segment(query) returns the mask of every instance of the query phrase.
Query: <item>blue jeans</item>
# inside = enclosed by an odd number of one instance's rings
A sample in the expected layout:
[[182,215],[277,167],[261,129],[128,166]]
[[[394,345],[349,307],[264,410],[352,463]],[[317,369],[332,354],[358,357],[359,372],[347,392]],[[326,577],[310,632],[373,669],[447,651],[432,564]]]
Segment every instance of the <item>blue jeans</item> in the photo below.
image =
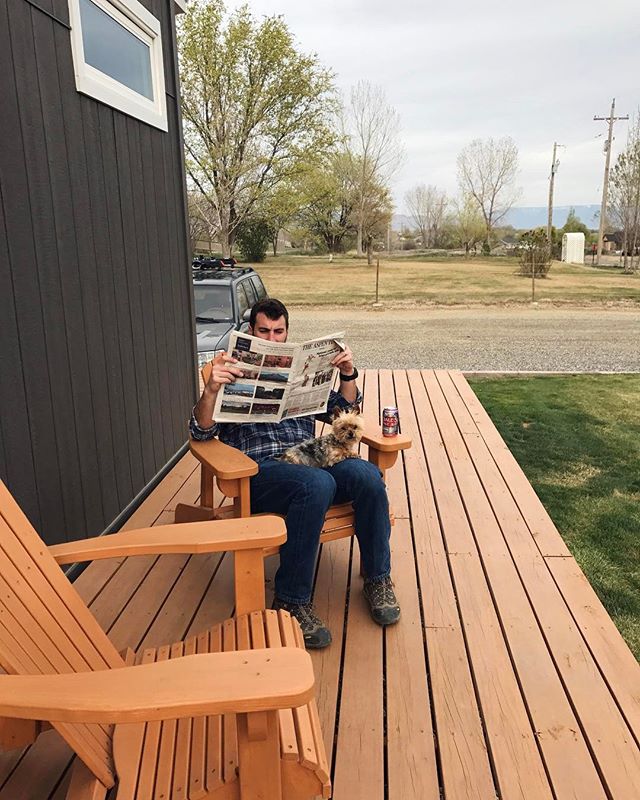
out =
[[280,565],[275,577],[275,595],[279,600],[291,603],[308,603],[311,597],[320,534],[328,508],[332,505],[352,501],[355,513],[355,531],[359,545],[364,573],[368,580],[379,579],[390,575],[390,525],[387,493],[378,468],[364,459],[347,459],[332,467],[323,469],[291,464],[272,459],[261,462],[258,474],[251,478],[251,513],[277,513],[286,517],[287,541],[280,549]]

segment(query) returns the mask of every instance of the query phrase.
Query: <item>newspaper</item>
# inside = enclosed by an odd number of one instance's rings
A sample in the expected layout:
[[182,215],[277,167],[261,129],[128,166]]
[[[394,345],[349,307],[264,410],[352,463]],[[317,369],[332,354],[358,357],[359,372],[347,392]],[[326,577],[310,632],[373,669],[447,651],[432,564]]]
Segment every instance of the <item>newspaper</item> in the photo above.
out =
[[286,418],[326,413],[329,395],[337,369],[330,363],[344,349],[343,332],[297,344],[272,342],[243,333],[233,332],[230,338],[228,352],[238,361],[234,366],[243,371],[243,377],[238,377],[234,383],[226,384],[218,393],[214,409],[213,420],[217,422],[278,422]]

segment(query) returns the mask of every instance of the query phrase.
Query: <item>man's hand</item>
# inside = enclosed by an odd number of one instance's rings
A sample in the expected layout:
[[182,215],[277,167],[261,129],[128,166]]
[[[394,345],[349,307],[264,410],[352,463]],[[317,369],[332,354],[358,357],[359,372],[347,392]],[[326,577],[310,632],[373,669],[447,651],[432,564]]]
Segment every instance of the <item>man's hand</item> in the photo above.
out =
[[243,373],[241,369],[235,366],[238,363],[236,359],[224,352],[219,355],[211,362],[212,368],[210,376],[203,393],[211,395],[215,398],[222,385],[236,382],[237,377],[242,377]]
[[354,371],[353,354],[348,345],[345,345],[344,350],[331,361],[332,365],[338,367],[340,372],[345,375],[351,375]]
[[224,384],[234,383],[238,377],[242,377],[243,373],[236,365],[237,360],[223,352],[212,361],[212,368],[210,376],[199,400],[194,409],[194,414],[196,421],[201,428],[207,429],[213,426],[213,412],[218,392]]

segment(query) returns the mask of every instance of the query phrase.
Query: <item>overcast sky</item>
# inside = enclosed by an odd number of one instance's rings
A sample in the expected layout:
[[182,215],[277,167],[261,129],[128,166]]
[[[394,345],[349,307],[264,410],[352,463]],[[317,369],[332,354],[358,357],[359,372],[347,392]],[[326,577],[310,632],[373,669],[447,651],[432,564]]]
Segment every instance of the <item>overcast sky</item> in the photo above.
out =
[[[335,71],[337,85],[345,94],[360,79],[381,86],[400,116],[406,158],[393,186],[397,212],[404,213],[404,193],[416,183],[436,184],[451,194],[457,193],[456,158],[460,149],[474,138],[512,136],[520,152],[520,206],[546,206],[553,141],[563,144],[555,192],[555,205],[600,204],[606,123],[593,121],[593,115],[608,116],[613,96],[616,100],[616,115],[635,114],[640,103],[640,15],[635,0],[537,0],[506,2],[467,0],[322,0],[248,0],[254,16],[282,14],[302,50],[317,53],[323,64]],[[614,158],[625,142],[628,122],[618,122],[614,128]],[[229,1],[230,9],[241,4]]]

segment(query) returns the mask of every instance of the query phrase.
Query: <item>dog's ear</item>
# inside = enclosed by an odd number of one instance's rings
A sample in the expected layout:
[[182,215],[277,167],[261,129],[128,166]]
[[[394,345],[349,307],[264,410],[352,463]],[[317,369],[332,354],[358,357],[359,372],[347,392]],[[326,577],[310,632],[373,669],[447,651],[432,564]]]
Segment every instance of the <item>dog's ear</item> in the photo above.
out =
[[344,407],[340,407],[336,406],[333,410],[333,417],[336,418],[343,414],[350,413],[355,413],[359,415],[361,414],[361,409],[359,403],[354,403]]

